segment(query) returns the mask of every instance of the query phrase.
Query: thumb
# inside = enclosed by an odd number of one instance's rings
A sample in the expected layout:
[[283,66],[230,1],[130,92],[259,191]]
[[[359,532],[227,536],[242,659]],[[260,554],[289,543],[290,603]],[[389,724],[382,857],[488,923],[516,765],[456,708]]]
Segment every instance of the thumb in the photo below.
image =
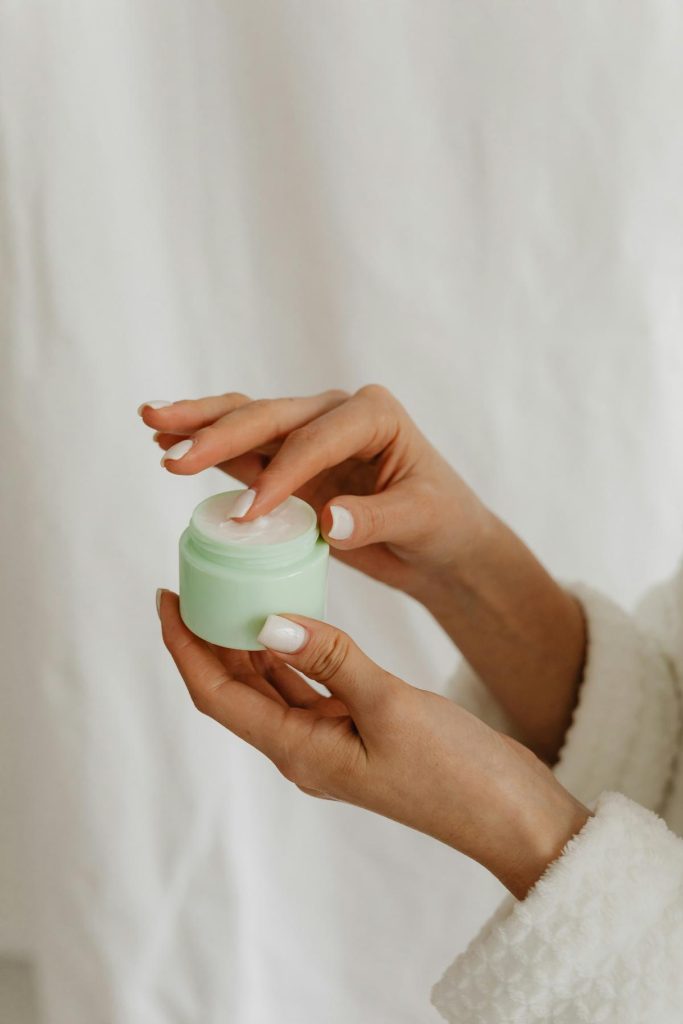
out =
[[420,536],[433,518],[429,495],[417,493],[415,488],[406,482],[397,484],[382,492],[371,496],[342,495],[334,498],[324,506],[320,518],[321,532],[332,547],[348,550],[381,542],[407,544]]
[[288,664],[312,679],[324,684],[334,696],[342,700],[354,715],[371,714],[381,699],[390,691],[401,685],[401,681],[384,670],[364,654],[346,633],[321,621],[298,615],[272,615],[268,616],[258,636],[258,640],[267,649],[277,654]]

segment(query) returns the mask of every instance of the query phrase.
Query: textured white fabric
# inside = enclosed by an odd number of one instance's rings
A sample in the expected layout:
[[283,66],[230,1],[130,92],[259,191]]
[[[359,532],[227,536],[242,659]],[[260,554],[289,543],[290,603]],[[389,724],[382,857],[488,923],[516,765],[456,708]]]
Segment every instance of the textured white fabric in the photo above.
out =
[[461,1024],[608,1024],[642,1024],[646,1021],[668,1024],[681,1022],[683,1009],[683,841],[670,832],[661,818],[618,793],[604,793],[597,801],[596,814],[570,843],[524,901],[510,909],[511,897],[477,940],[434,989],[434,1000],[447,1020]]
[[[683,769],[681,747],[683,660],[675,654],[681,650],[683,569],[671,582],[649,593],[634,620],[607,599],[582,586],[573,588],[586,610],[589,633],[588,659],[573,720],[554,770],[559,780],[596,812],[521,903],[507,897],[489,922],[433,989],[432,999],[446,1020],[463,1024],[575,1024],[586,1022],[677,1024],[683,1017],[683,839],[679,838],[683,816]],[[463,665],[454,682],[454,692],[474,712],[499,728],[502,720],[493,700],[483,698],[481,682]]]
[[[498,882],[448,848],[360,810],[309,800],[256,755],[194,712],[159,640],[153,590],[177,582],[176,543],[194,503],[225,485],[217,473],[182,481],[165,476],[133,410],[145,398],[173,399],[232,389],[266,397],[381,381],[394,390],[443,454],[561,577],[587,579],[627,603],[668,569],[680,545],[683,349],[680,96],[683,7],[668,0],[574,0],[570,3],[425,0],[0,0],[0,642],[3,682],[0,688],[0,948],[34,957],[46,1024],[410,1024],[438,1016],[426,997],[437,969],[464,947],[501,898]],[[329,616],[387,668],[424,687],[440,688],[453,668],[453,648],[414,603],[341,569],[331,578]]]

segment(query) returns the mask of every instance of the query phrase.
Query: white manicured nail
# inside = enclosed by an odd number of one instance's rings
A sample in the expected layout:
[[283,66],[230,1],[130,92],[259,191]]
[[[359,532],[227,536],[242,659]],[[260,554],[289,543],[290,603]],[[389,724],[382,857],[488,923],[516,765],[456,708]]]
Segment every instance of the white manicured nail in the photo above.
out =
[[163,588],[158,588],[156,591],[156,603],[157,613],[161,619],[160,609],[161,597],[163,592]]
[[233,519],[243,517],[249,510],[253,504],[256,497],[256,492],[252,489],[247,489],[240,494],[235,501],[230,512],[229,518]]
[[276,614],[270,614],[266,620],[257,638],[264,647],[283,653],[293,653],[299,650],[307,640],[308,635],[306,630],[300,625]]
[[140,405],[137,410],[138,415],[142,415],[143,409],[147,407],[154,409],[159,409],[173,404],[169,401],[163,400],[146,401]]
[[328,533],[329,538],[336,540],[346,540],[352,535],[354,528],[354,520],[349,510],[341,506],[331,505],[330,510],[332,517],[332,525]]
[[187,454],[194,444],[193,439],[187,438],[177,443],[167,450],[162,457],[160,464],[163,466],[166,461],[177,461]]

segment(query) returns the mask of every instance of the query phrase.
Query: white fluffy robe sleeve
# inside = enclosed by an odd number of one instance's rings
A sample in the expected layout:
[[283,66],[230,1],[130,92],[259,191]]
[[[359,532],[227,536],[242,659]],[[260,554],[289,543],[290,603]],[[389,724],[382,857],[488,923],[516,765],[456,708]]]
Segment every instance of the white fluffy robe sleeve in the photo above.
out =
[[[683,674],[683,572],[672,581],[655,589],[643,602],[636,617],[628,616],[609,600],[584,587],[572,588],[585,609],[589,635],[588,659],[575,713],[554,772],[560,781],[595,812],[521,903],[508,896],[470,945],[434,987],[431,1000],[446,1020],[458,1024],[577,1024],[581,1022],[619,1024],[679,1024],[683,1019],[683,838],[683,770],[679,757]],[[496,727],[514,733],[501,710],[467,666],[462,666],[455,679],[455,698]]]

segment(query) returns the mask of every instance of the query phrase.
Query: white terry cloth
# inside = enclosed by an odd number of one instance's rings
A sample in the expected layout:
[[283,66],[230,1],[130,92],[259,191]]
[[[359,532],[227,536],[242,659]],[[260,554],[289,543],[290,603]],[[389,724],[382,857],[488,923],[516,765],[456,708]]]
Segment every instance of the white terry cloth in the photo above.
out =
[[[680,647],[682,571],[673,581],[650,592],[634,620],[588,588],[573,588],[586,610],[589,632],[588,659],[575,713],[554,771],[559,780],[595,811],[593,816],[521,902],[508,897],[463,954],[458,957],[432,991],[432,1000],[445,1019],[460,1024],[612,1022],[627,1024],[649,1020],[667,1024],[683,1020],[683,842],[675,833],[683,832],[683,771],[679,760],[683,666]],[[502,714],[469,669],[463,665],[455,680],[456,694],[475,712],[500,728]]]

